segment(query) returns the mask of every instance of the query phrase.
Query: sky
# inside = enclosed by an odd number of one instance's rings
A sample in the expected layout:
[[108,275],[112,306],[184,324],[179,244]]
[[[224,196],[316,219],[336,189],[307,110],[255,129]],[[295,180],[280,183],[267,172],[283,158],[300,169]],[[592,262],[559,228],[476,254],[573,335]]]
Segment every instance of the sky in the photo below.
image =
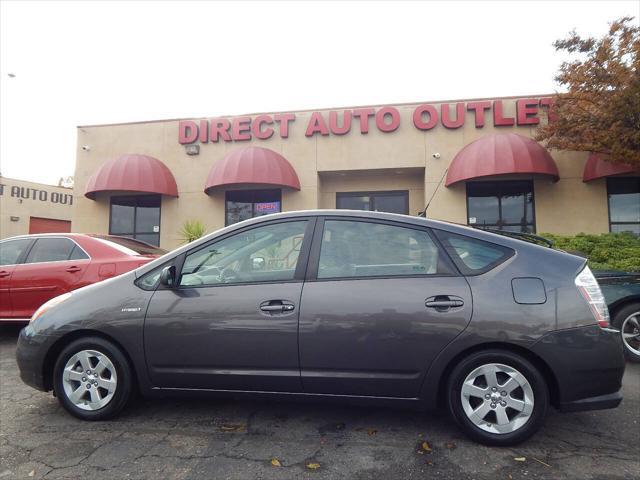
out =
[[625,15],[640,16],[640,1],[437,2],[284,2],[94,1],[46,2],[0,0],[0,172],[7,177],[50,183],[75,172],[76,126],[172,118],[210,117],[250,113],[545,93],[558,90],[553,77],[564,58],[551,46],[554,40],[565,37],[573,28],[582,35],[603,36],[610,21]]

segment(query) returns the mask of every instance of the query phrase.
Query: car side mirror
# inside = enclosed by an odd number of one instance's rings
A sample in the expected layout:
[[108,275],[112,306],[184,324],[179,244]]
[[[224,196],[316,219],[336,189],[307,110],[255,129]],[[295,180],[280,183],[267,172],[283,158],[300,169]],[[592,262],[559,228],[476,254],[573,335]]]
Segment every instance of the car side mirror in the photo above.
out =
[[176,267],[173,265],[164,268],[160,275],[160,284],[169,287],[173,288],[176,283]]

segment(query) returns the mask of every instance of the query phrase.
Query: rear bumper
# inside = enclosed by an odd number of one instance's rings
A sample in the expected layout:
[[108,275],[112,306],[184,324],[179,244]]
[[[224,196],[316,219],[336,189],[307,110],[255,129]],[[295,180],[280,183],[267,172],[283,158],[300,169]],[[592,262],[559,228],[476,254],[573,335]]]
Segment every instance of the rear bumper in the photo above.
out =
[[595,325],[557,331],[547,334],[532,347],[532,351],[538,355],[547,363],[556,380],[554,400],[555,405],[560,411],[567,412],[614,408],[618,406],[622,400],[621,388],[625,365],[623,346],[619,332],[603,329]]

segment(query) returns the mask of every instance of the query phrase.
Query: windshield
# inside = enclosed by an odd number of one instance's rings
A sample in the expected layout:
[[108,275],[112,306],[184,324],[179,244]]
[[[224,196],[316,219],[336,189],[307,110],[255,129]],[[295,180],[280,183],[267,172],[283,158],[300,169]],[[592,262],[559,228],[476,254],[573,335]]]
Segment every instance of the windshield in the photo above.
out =
[[158,247],[138,240],[125,237],[101,235],[95,235],[94,238],[128,255],[147,255],[160,256],[168,252]]

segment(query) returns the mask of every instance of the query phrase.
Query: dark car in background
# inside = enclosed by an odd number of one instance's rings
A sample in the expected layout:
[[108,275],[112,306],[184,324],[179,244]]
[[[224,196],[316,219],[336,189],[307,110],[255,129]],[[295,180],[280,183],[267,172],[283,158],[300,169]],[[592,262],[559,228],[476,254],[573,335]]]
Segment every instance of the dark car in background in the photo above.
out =
[[293,399],[340,399],[372,404],[433,408],[444,405],[467,436],[486,444],[511,445],[529,438],[542,424],[550,406],[566,411],[614,408],[621,402],[621,381],[625,366],[621,336],[609,327],[608,310],[597,282],[581,257],[471,228],[409,216],[360,211],[320,210],[270,215],[235,224],[188,244],[131,272],[55,298],[40,308],[20,334],[16,355],[23,381],[39,390],[52,390],[67,412],[88,421],[112,417],[122,409],[135,389],[144,395],[203,394]]
[[119,275],[145,264],[167,252],[147,243],[125,237],[71,233],[41,234],[12,237],[0,241],[0,321],[19,322],[28,322],[33,313],[43,304],[52,298],[84,286]]
[[594,271],[595,275],[607,302],[610,313],[612,326],[620,330],[627,359],[634,362],[640,362],[640,272],[600,271]]

